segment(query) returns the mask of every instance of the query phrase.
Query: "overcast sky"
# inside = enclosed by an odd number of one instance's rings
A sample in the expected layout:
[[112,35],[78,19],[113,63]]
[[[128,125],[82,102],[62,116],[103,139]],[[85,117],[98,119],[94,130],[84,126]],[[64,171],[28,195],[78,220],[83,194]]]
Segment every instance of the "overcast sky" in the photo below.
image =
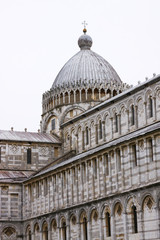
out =
[[144,82],[146,77],[151,78],[153,73],[160,74],[160,0],[55,0],[0,0],[0,112],[0,129],[8,130],[12,127],[17,131],[23,131],[25,127],[30,131],[37,131],[39,128],[39,123],[41,119],[41,110],[42,94],[51,88],[53,81],[60,70],[69,58],[79,51],[77,41],[82,32],[83,27],[82,23],[85,19],[88,23],[87,30],[93,41],[92,50],[106,59],[115,69],[123,82],[130,84],[137,85],[138,81]]

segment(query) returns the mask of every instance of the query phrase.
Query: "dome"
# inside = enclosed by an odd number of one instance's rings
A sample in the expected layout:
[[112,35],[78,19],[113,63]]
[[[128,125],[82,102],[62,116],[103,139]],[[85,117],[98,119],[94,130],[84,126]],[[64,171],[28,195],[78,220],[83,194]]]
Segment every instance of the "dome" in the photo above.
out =
[[60,87],[78,86],[79,86],[81,82],[84,85],[88,85],[89,83],[110,84],[111,82],[117,85],[121,85],[122,83],[118,75],[114,69],[104,58],[100,56],[96,53],[91,50],[90,49],[92,45],[92,38],[85,34],[79,38],[78,43],[79,46],[81,50],[70,59],[63,67],[57,76],[52,86],[52,89],[56,89],[57,87],[62,88]]

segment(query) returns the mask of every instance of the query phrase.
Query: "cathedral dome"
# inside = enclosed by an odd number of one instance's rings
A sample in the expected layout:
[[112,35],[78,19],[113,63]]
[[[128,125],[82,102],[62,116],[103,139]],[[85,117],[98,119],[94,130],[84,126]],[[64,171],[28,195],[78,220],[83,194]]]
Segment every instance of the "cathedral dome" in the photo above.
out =
[[96,53],[91,50],[90,49],[92,45],[92,39],[89,35],[85,34],[78,39],[78,44],[81,50],[70,59],[63,67],[57,76],[52,86],[52,89],[60,88],[62,87],[67,88],[70,86],[74,87],[84,85],[99,83],[100,84],[108,84],[112,83],[118,85],[118,86],[122,84],[122,82],[114,69],[104,58],[100,56]]

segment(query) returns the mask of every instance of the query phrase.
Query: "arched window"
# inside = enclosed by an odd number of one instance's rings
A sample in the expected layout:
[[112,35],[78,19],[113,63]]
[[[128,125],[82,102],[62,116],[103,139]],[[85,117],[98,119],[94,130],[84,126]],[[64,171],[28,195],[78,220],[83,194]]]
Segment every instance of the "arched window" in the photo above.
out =
[[133,231],[134,233],[138,233],[138,229],[137,218],[137,210],[135,205],[133,205],[132,208],[133,222]]
[[102,139],[102,122],[103,121],[99,120],[99,139]]
[[149,98],[149,116],[150,118],[153,117],[153,103],[151,95]]
[[108,100],[111,96],[111,90],[109,88],[107,91],[107,98]]
[[116,112],[115,115],[115,132],[118,132],[118,116]]
[[152,138],[149,138],[148,141],[148,146],[149,156],[149,160],[150,162],[153,161],[153,145]]
[[99,92],[97,88],[95,89],[94,90],[94,100],[98,100],[99,98]]
[[79,90],[76,90],[76,102],[80,102],[80,94]]
[[64,104],[63,103],[63,93],[61,93],[60,96],[60,105]]
[[86,128],[86,145],[90,144],[89,143],[89,130],[87,126]]
[[102,87],[100,94],[101,92],[101,98],[105,97],[105,91]]
[[116,156],[117,160],[116,158],[117,162],[117,170],[118,172],[121,171],[121,160],[120,149],[117,149],[116,154]]
[[132,147],[132,157],[134,165],[135,166],[137,166],[137,155],[136,144],[133,144]]
[[134,105],[132,105],[131,108],[131,126],[135,124],[135,116]]
[[110,218],[110,214],[108,211],[105,215],[106,223],[106,236],[109,237],[111,236],[111,224],[110,221],[111,223]]
[[73,104],[74,102],[74,92],[72,90],[70,93],[70,103]]
[[62,239],[64,240],[68,239],[66,237],[66,223],[65,220],[62,224]]
[[69,102],[68,92],[66,92],[65,95],[65,104],[68,104]]
[[88,89],[87,94],[87,100],[90,101],[92,100],[92,89]]
[[84,216],[83,221],[83,238],[84,240],[88,240],[87,226],[87,220]]
[[31,152],[31,148],[28,148],[27,151],[27,164],[31,164],[31,154],[32,156]]
[[43,225],[43,229],[42,227],[43,231],[43,236],[42,234],[43,238],[41,239],[46,240],[48,240],[48,227],[46,221]]
[[81,98],[82,102],[85,102],[86,100],[86,93],[84,89],[82,89],[81,94]]
[[113,90],[113,96],[116,96],[117,95],[117,91],[115,90]]
[[29,235],[28,239],[31,240],[32,240],[31,233],[31,231],[29,231]]

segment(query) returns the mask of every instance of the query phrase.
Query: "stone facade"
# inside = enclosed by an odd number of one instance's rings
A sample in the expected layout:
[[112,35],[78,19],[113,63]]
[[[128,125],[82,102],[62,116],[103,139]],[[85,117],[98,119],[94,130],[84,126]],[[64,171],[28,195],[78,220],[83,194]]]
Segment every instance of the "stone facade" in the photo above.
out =
[[[21,134],[15,133],[13,142],[13,133],[5,132],[6,139],[0,135],[0,158],[1,162],[0,181],[0,240],[103,240],[160,240],[160,234],[160,122],[160,76],[155,76],[151,79],[135,87],[130,88],[123,84],[114,72],[117,79],[105,85],[104,81],[92,85],[92,90],[88,96],[88,85],[85,91],[76,92],[75,85],[67,82],[69,90],[68,94],[61,94],[66,83],[63,83],[63,71],[57,76],[61,84],[59,87],[56,79],[57,93],[54,83],[52,89],[43,95],[43,109],[41,127],[41,133],[35,136],[31,134],[31,140],[27,134],[23,132],[26,142]],[[88,48],[80,51],[87,51],[83,56],[89,58],[92,53]],[[26,149],[32,149],[32,161],[28,162],[30,154]],[[69,63],[65,67],[66,74],[70,68]],[[82,41],[86,39],[91,41],[89,37],[84,36]],[[116,83],[119,89],[115,94]],[[98,94],[95,100],[95,94],[98,87]],[[97,76],[101,77],[101,73],[97,71]],[[96,56],[96,61],[100,58]]]

